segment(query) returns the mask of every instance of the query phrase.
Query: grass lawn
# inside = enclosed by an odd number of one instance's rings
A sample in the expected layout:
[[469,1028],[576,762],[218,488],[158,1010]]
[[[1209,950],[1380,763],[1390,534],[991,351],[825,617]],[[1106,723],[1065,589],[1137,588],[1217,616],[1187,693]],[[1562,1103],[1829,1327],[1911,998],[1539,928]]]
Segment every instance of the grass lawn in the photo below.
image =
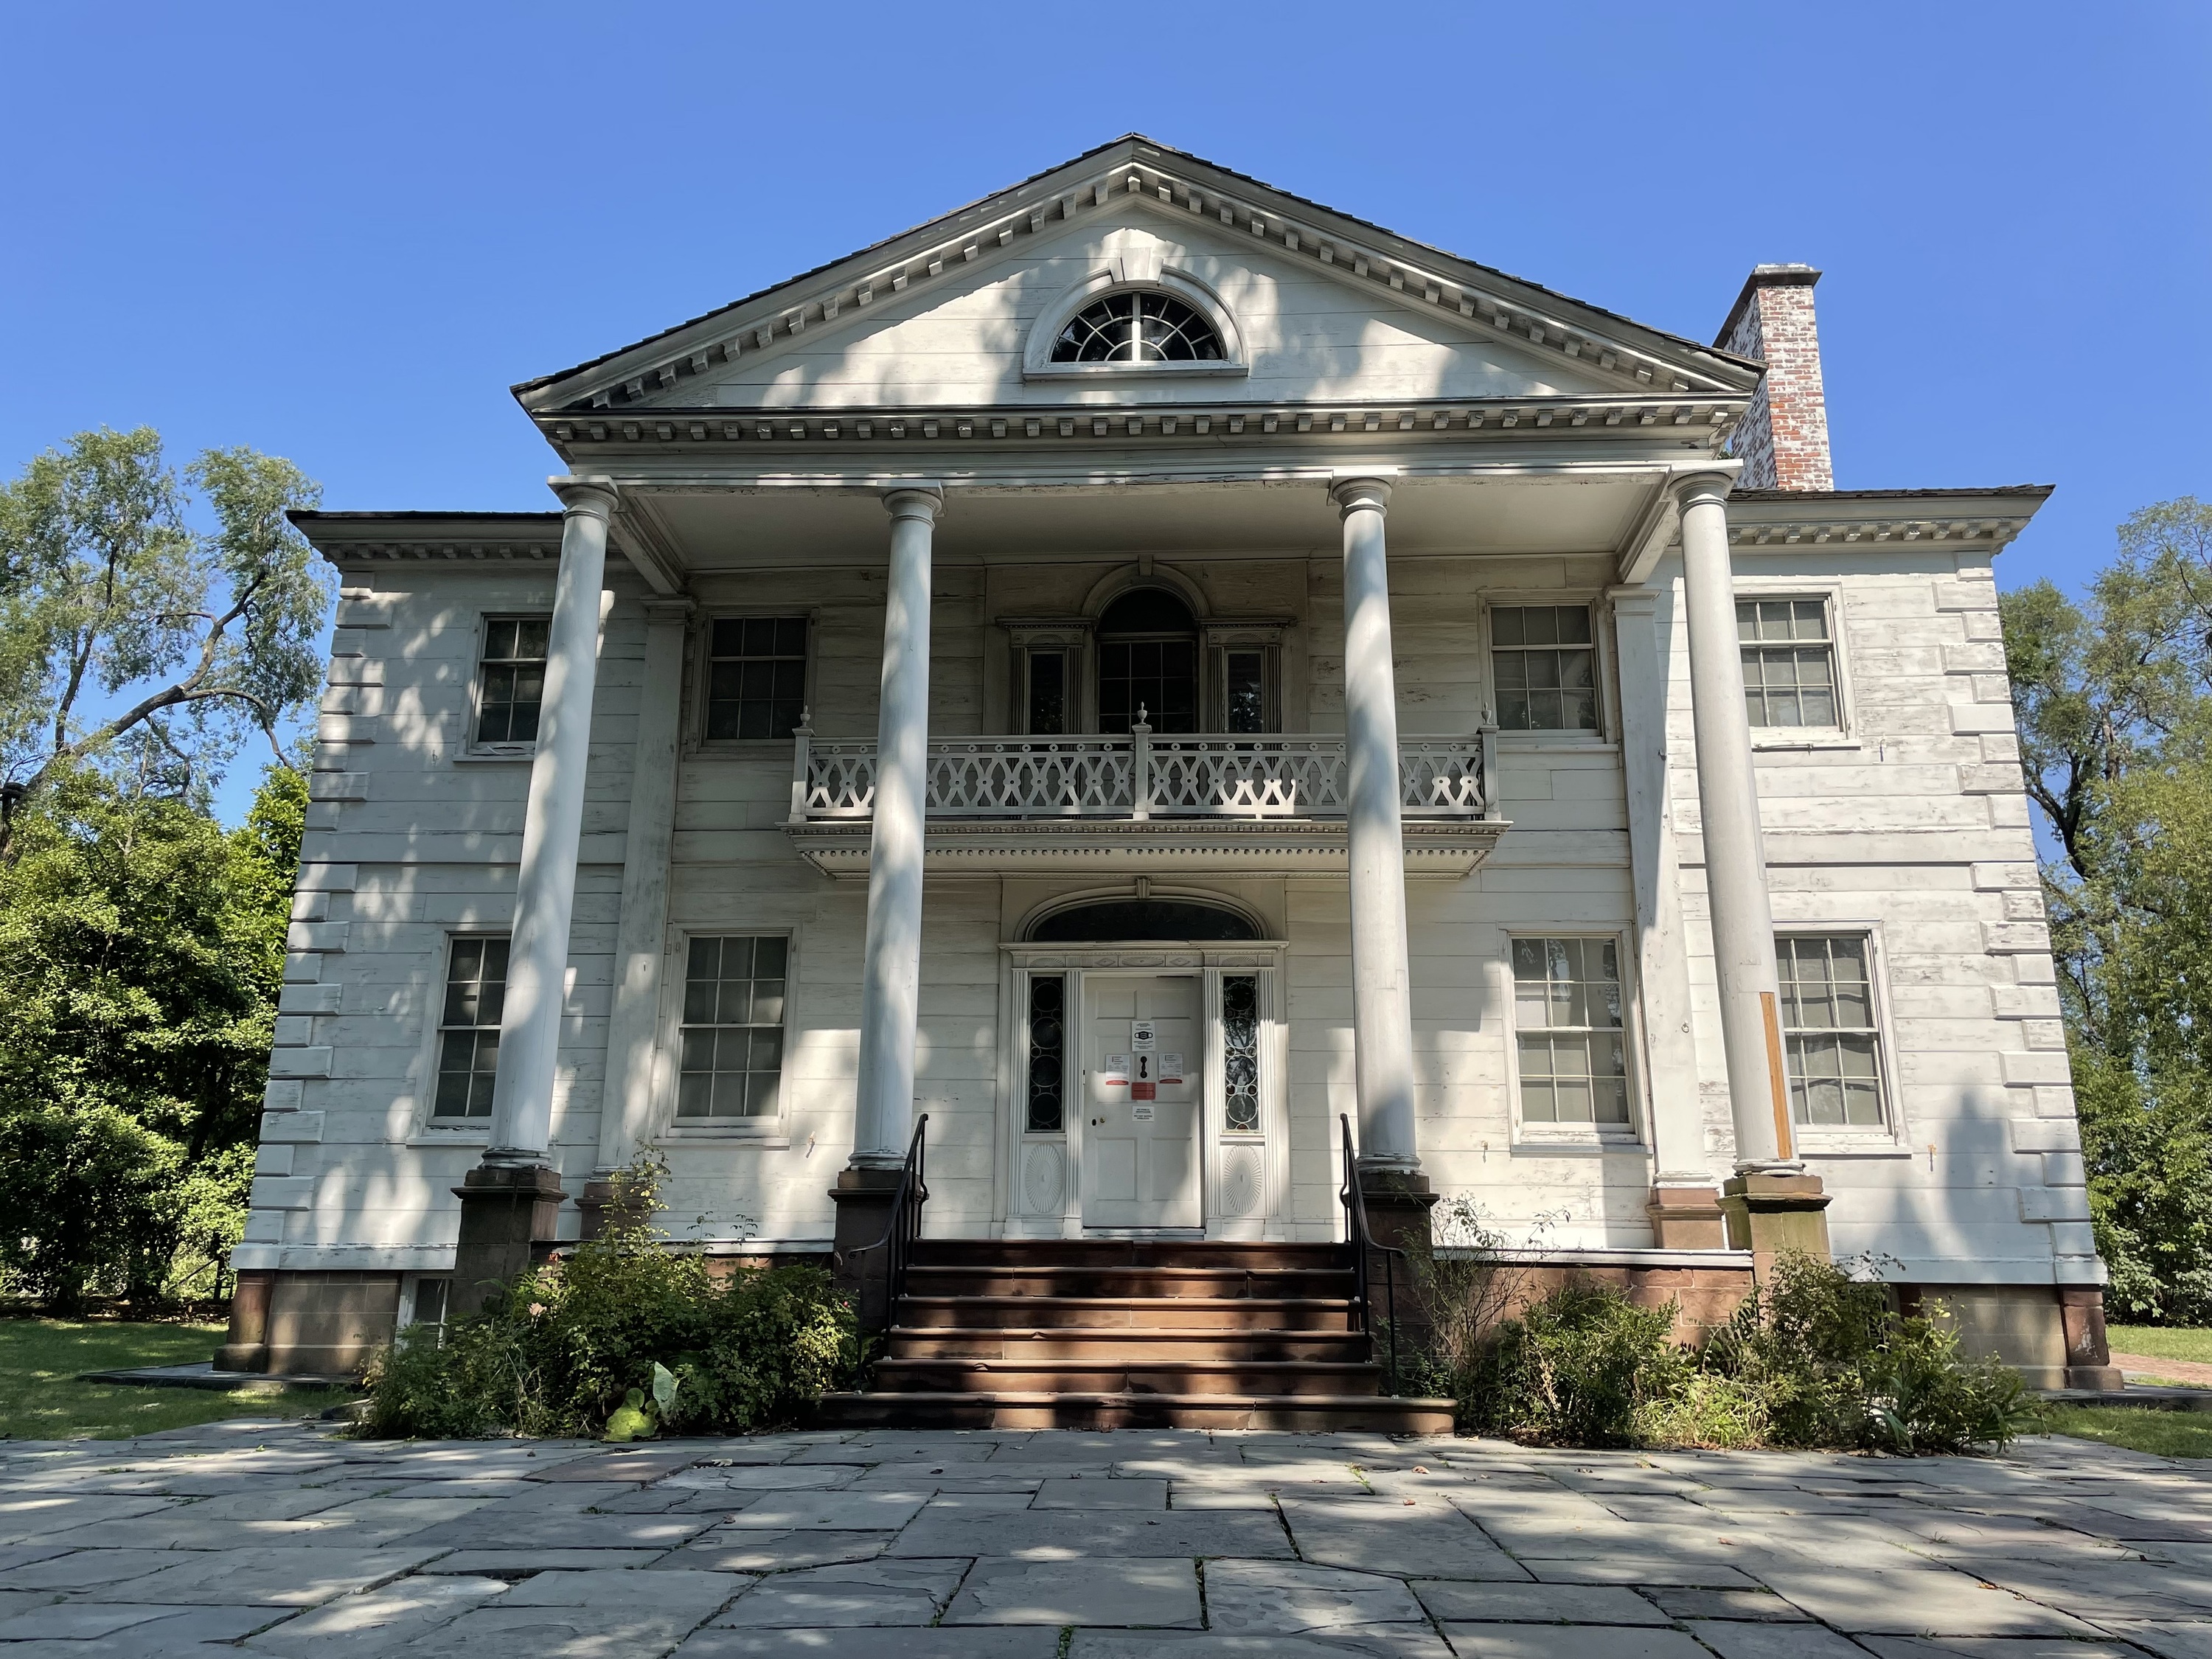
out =
[[2050,1432],[2090,1439],[2145,1453],[2175,1457],[2212,1458],[2212,1413],[2116,1407],[2059,1406],[2051,1410],[2048,1421]]
[[270,1395],[179,1389],[94,1385],[76,1381],[80,1372],[130,1366],[183,1364],[207,1360],[224,1337],[222,1326],[171,1323],[76,1322],[40,1319],[0,1319],[0,1437],[18,1439],[115,1438],[232,1418],[312,1416],[352,1396],[337,1391],[290,1392]]
[[2212,1364],[2212,1329],[2115,1325],[2107,1326],[2109,1346],[2113,1350],[2142,1356]]

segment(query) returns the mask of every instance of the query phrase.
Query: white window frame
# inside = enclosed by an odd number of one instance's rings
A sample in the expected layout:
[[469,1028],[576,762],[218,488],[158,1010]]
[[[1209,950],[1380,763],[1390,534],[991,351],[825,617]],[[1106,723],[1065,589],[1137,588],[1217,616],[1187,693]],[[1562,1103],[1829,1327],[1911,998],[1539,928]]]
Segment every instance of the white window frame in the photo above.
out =
[[1738,577],[1734,595],[1735,605],[1760,601],[1818,599],[1824,603],[1834,679],[1838,723],[1832,726],[1777,727],[1749,726],[1747,705],[1744,713],[1754,750],[1795,750],[1860,748],[1856,728],[1842,585],[1832,582],[1815,583],[1747,580]]
[[[656,1047],[654,1087],[654,1144],[667,1145],[712,1141],[748,1143],[771,1149],[788,1146],[793,1113],[791,1066],[802,939],[800,930],[789,925],[734,921],[689,925],[672,931],[672,945],[663,963],[660,1039]],[[781,1073],[778,1092],[778,1113],[774,1116],[686,1121],[676,1116],[680,1097],[684,1006],[690,950],[694,939],[726,939],[782,937],[787,951]]]
[[[537,739],[489,743],[478,741],[483,711],[483,696],[489,628],[495,622],[543,622],[550,626],[551,611],[510,608],[480,613],[475,623],[465,738],[455,751],[461,758],[483,760],[519,760],[534,757],[538,746]],[[544,705],[541,697],[539,728],[542,732]]]
[[[1601,596],[1594,592],[1555,589],[1522,591],[1502,590],[1483,595],[1476,645],[1480,653],[1480,680],[1484,706],[1481,723],[1497,730],[1500,747],[1524,751],[1564,749],[1583,751],[1611,750],[1619,747],[1614,722],[1614,676],[1611,653],[1605,645]],[[1590,617],[1593,684],[1597,724],[1595,729],[1563,728],[1534,730],[1506,729],[1500,725],[1493,614],[1500,608],[1586,608]]]
[[436,1116],[435,1107],[444,1032],[442,1015],[454,943],[471,939],[507,939],[510,944],[510,975],[513,969],[510,927],[484,922],[450,925],[438,933],[436,950],[431,956],[425,993],[423,1030],[416,1061],[416,1075],[422,1081],[416,1091],[414,1128],[407,1143],[411,1146],[479,1145],[489,1141],[491,1119],[453,1119]]
[[[1881,924],[1869,920],[1793,920],[1776,922],[1775,939],[1856,937],[1866,940],[1871,1011],[1876,1041],[1876,1072],[1885,1102],[1885,1122],[1869,1126],[1798,1124],[1792,1117],[1790,1130],[1798,1153],[1816,1156],[1910,1156],[1911,1146],[1896,1062],[1897,1045]],[[1778,997],[1778,1027],[1784,1039],[1785,1083],[1787,1079],[1787,1031]]]
[[[1514,1146],[1532,1151],[1605,1148],[1608,1150],[1648,1145],[1640,1004],[1632,933],[1626,929],[1551,925],[1501,928],[1498,962],[1509,1111]],[[1624,1124],[1534,1122],[1523,1118],[1513,952],[1515,940],[1545,939],[1600,940],[1615,943],[1622,1006],[1622,1039],[1627,1121]]]
[[[1163,264],[1158,248],[1132,249],[1111,257],[1040,310],[1024,345],[1023,376],[1025,380],[1082,380],[1103,376],[1131,378],[1242,377],[1249,374],[1242,333],[1233,313],[1210,285],[1190,271]],[[1159,293],[1190,307],[1213,326],[1224,353],[1219,360],[1141,362],[1054,362],[1051,353],[1066,323],[1098,300],[1128,289]]]
[[710,738],[706,734],[709,712],[709,688],[714,659],[712,654],[712,630],[715,623],[757,619],[803,619],[807,628],[803,682],[803,711],[811,720],[816,702],[820,623],[819,608],[810,605],[752,605],[703,607],[690,631],[690,654],[693,669],[690,712],[685,726],[689,753],[720,755],[791,754],[794,739],[790,737],[757,738]]

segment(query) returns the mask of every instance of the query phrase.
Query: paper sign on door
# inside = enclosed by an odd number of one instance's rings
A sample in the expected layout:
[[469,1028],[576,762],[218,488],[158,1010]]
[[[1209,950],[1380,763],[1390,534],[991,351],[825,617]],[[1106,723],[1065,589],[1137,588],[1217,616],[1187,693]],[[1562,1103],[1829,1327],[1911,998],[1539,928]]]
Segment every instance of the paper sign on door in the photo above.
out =
[[1130,1083],[1131,1056],[1125,1054],[1107,1054],[1103,1060],[1100,1076],[1101,1085],[1108,1087],[1127,1087]]
[[1185,1081],[1183,1054],[1169,1050],[1158,1055],[1157,1067],[1158,1082],[1164,1085],[1181,1085]]
[[1140,1054],[1153,1053],[1156,1049],[1156,1025],[1154,1021],[1148,1019],[1133,1020],[1132,1030],[1133,1049]]
[[1149,1051],[1141,1050],[1134,1054],[1135,1070],[1130,1080],[1132,1101],[1152,1101],[1157,1099],[1157,1083],[1156,1054]]

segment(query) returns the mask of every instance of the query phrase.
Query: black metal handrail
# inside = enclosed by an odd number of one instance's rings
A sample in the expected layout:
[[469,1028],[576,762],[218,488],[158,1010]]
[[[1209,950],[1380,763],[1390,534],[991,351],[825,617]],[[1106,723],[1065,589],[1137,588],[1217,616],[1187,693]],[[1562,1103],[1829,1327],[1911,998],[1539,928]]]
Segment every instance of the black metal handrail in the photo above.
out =
[[1374,1304],[1370,1256],[1381,1255],[1385,1270],[1383,1325],[1387,1337],[1389,1394],[1394,1397],[1399,1395],[1398,1323],[1395,1300],[1395,1261],[1407,1260],[1404,1249],[1374,1243],[1358,1172],[1358,1151],[1348,1115],[1340,1115],[1344,1182],[1340,1196],[1346,1212],[1346,1241],[1352,1255],[1354,1278],[1353,1308],[1359,1331],[1369,1338],[1370,1360],[1375,1356]]
[[924,1112],[916,1121],[882,1238],[852,1253],[855,1259],[885,1251],[880,1323],[870,1320],[868,1301],[869,1274],[855,1267],[861,1295],[861,1334],[864,1344],[872,1329],[888,1338],[902,1297],[914,1251],[921,1237],[921,1210],[929,1195],[926,1180],[926,1127],[929,1115]]

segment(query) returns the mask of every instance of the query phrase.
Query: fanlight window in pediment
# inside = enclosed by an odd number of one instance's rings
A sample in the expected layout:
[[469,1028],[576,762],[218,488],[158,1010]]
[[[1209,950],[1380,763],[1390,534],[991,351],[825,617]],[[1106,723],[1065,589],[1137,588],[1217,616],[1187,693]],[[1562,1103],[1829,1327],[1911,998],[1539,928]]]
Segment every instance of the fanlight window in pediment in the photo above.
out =
[[1032,942],[1062,943],[1137,940],[1184,940],[1194,942],[1247,942],[1261,937],[1250,921],[1227,908],[1194,900],[1126,898],[1089,902],[1050,913],[1031,927],[1029,936]]
[[1220,337],[1211,322],[1192,307],[1166,294],[1139,289],[1110,294],[1084,307],[1064,325],[1052,349],[1051,360],[1054,363],[1222,362],[1225,356]]

